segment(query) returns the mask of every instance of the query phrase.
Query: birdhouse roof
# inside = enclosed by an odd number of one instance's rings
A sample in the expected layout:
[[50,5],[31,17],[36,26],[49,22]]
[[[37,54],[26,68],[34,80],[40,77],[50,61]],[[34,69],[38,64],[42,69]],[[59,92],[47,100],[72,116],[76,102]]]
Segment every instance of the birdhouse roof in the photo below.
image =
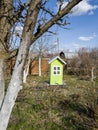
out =
[[60,61],[64,64],[66,64],[66,62],[58,56],[54,57],[47,62],[50,64],[55,60],[58,59]]

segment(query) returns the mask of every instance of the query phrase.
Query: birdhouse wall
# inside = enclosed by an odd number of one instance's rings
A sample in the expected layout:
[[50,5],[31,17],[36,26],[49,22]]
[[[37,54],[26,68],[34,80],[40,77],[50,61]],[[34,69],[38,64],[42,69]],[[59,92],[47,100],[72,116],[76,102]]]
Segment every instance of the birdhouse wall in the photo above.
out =
[[63,83],[63,64],[57,59],[51,63],[50,66],[50,85],[62,85]]

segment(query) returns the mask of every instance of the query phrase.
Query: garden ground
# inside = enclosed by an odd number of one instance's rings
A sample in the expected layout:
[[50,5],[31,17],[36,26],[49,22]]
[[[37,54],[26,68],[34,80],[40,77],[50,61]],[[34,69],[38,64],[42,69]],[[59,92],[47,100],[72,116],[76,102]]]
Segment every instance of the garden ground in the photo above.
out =
[[[7,130],[98,130],[98,82],[97,78],[93,83],[91,81],[87,80],[81,80],[77,77],[74,76],[64,75],[64,83],[66,83],[62,86],[51,86],[46,82],[50,80],[48,76],[44,77],[32,76],[28,76],[27,82],[28,83],[23,85],[23,90],[21,90],[19,94],[13,110]],[[7,82],[9,81],[8,79]]]

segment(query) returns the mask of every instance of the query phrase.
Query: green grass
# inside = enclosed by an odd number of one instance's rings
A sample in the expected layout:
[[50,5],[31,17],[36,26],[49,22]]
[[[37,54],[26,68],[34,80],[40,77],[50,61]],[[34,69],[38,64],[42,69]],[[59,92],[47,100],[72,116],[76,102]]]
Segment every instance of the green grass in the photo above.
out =
[[[94,84],[88,81],[83,80],[79,80],[78,77],[66,75],[64,75],[64,82],[66,82],[66,85],[62,86],[47,86],[46,82],[45,81],[49,80],[49,79],[48,75],[47,77],[29,76],[27,80],[27,84],[23,85],[23,90],[21,90],[18,97],[13,110],[7,130],[93,130],[98,129],[97,122],[98,124],[98,114],[97,116],[98,106],[97,102],[98,88],[98,82],[94,82],[96,83]],[[90,113],[89,107],[93,107],[92,108],[96,113]]]

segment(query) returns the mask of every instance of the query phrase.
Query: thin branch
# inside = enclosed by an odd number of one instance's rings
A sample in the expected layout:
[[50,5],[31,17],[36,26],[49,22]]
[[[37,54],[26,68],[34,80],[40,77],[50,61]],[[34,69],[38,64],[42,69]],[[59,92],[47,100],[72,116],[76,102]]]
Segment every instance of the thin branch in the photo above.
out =
[[50,10],[45,8],[46,7],[42,7],[40,8],[46,12],[46,13],[50,14],[50,16],[54,17],[54,15]]
[[56,33],[51,31],[46,31],[49,33],[56,35]]

